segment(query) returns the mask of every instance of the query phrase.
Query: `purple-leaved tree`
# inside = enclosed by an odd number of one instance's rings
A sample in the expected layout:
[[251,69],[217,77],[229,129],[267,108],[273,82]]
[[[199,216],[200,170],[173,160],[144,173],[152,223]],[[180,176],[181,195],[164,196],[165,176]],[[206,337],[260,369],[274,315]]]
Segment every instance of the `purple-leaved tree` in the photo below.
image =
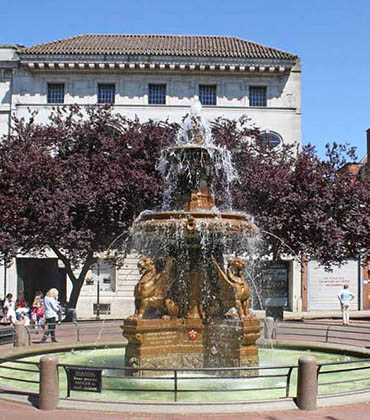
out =
[[[37,124],[33,115],[28,122],[21,120],[14,120],[14,133],[0,145],[0,199],[2,227],[0,231],[1,250],[8,255],[19,253],[39,253],[51,248],[65,265],[67,274],[73,286],[69,300],[70,306],[75,307],[86,275],[97,253],[105,251],[113,241],[129,227],[135,217],[145,208],[152,208],[162,197],[162,182],[155,168],[159,150],[171,141],[177,128],[168,124],[149,122],[143,125],[137,120],[133,121],[112,113],[110,107],[93,107],[83,111],[77,106],[55,109],[47,124]],[[80,270],[77,278],[74,270],[77,266]]]
[[[36,123],[36,116],[32,115],[29,121],[14,119],[12,136],[4,138],[0,146],[0,248],[3,255],[9,257],[22,253],[39,253],[51,248],[65,265],[67,274],[73,286],[69,301],[71,306],[75,307],[85,278],[96,254],[105,251],[116,238],[128,229],[135,217],[143,210],[156,208],[161,203],[163,183],[156,166],[160,150],[173,143],[179,126],[162,122],[131,120],[113,113],[109,107],[97,106],[82,110],[77,106],[55,109],[47,123]],[[278,260],[282,254],[292,254],[316,259],[325,265],[339,264],[350,258],[355,258],[370,248],[367,234],[370,224],[368,208],[370,203],[370,189],[368,177],[356,178],[340,169],[347,159],[353,160],[353,150],[344,146],[328,146],[326,160],[319,159],[313,147],[308,145],[301,151],[294,146],[271,148],[263,140],[258,129],[251,127],[246,116],[236,120],[217,119],[211,123],[215,142],[231,150],[239,173],[239,181],[233,185],[234,208],[252,213],[265,236],[263,253]]]

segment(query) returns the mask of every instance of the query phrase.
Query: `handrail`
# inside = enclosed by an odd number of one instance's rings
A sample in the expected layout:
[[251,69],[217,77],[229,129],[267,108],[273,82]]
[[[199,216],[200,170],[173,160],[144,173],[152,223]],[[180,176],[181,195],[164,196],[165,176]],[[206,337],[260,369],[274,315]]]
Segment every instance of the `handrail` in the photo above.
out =
[[[355,373],[361,371],[370,370],[370,359],[368,358],[366,359],[343,361],[321,363],[317,365],[317,369],[318,387],[321,387],[331,385],[338,385],[350,383],[353,384],[360,382],[367,381],[368,383],[364,388],[356,389],[356,391],[362,391],[370,389],[370,379],[368,374],[364,377],[356,378]],[[319,383],[319,377],[322,375],[328,375],[330,378],[330,375],[340,373],[348,373],[350,371],[351,377],[347,379],[341,379],[341,380]],[[322,371],[322,368],[326,366],[332,366],[337,365],[342,366],[346,365],[347,366],[354,363],[368,363],[368,366],[357,366],[350,368],[329,370],[327,371]],[[353,392],[353,390],[348,390],[346,391],[320,393],[319,395],[342,395],[348,392]]]
[[[325,324],[317,322],[309,322],[302,324],[302,322],[286,321],[281,322],[276,322],[274,339],[284,336],[293,337],[298,340],[298,337],[304,337],[318,339],[326,343],[341,344],[345,344],[360,347],[366,347],[366,343],[370,342],[370,331],[368,326],[357,325],[345,326],[334,324]],[[339,342],[336,340],[343,340]]]
[[[15,340],[15,327],[13,326],[7,326],[5,327],[4,327],[0,334],[0,345],[13,344],[14,346]],[[5,340],[4,342],[3,338],[7,338],[10,337],[12,338],[9,340]]]
[[[368,326],[357,325],[345,326],[334,324],[325,324],[318,322],[308,322],[280,321],[275,323],[273,331],[273,338],[301,341],[307,339],[313,341],[337,344],[344,344],[356,347],[368,347],[370,340],[370,330]],[[94,321],[65,322],[56,328],[57,340],[59,336],[65,342],[85,342],[83,341],[95,342],[114,341],[122,338],[122,333],[120,328],[121,324],[116,320]],[[0,333],[0,338],[2,332],[3,340],[0,339],[0,346],[15,342],[14,337],[15,332],[13,328],[4,328]],[[28,336],[28,344],[32,345],[35,340],[33,325],[26,328]]]
[[[174,401],[177,402],[179,394],[184,393],[201,393],[208,392],[212,393],[225,392],[225,389],[213,389],[209,388],[203,389],[179,389],[179,381],[185,381],[197,379],[204,380],[212,379],[214,381],[227,379],[231,380],[242,379],[249,381],[254,379],[269,378],[273,377],[278,378],[286,378],[286,382],[285,386],[276,385],[238,388],[237,390],[243,392],[274,390],[285,390],[285,397],[276,397],[279,398],[289,398],[291,377],[293,369],[297,368],[297,365],[265,366],[261,367],[253,366],[248,367],[194,368],[149,368],[105,366],[101,367],[84,366],[60,363],[56,366],[63,368],[66,373],[68,386],[67,393],[67,398],[70,397],[70,381],[69,372],[74,369],[78,370],[89,369],[97,369],[113,371],[127,371],[139,372],[168,373],[171,375],[144,376],[140,375],[136,376],[120,375],[102,375],[103,379],[125,379],[145,381],[146,380],[173,381],[172,387],[167,387],[163,389],[156,389],[152,392],[172,392]],[[101,389],[108,391],[131,392],[151,392],[151,390],[144,388],[116,387],[106,386]],[[277,369],[288,369],[287,373],[268,375],[259,374],[250,376],[250,375],[242,376],[242,372],[274,370]],[[223,372],[221,373],[230,372],[230,375],[225,374],[219,375],[201,375],[202,372]],[[184,376],[179,376],[180,372],[196,372],[200,375]],[[239,371],[239,375],[232,374]]]
[[[6,376],[1,374],[0,377],[2,379],[4,379],[18,382],[27,383],[39,384],[40,378],[36,380],[29,379],[29,373],[39,374],[40,370],[38,362],[25,361],[9,359],[1,358],[0,361],[0,372],[2,368],[4,370],[23,372],[27,372],[27,378],[21,378],[13,376]],[[32,366],[36,366],[37,370],[19,367],[5,365],[4,363],[9,363],[21,365]]]

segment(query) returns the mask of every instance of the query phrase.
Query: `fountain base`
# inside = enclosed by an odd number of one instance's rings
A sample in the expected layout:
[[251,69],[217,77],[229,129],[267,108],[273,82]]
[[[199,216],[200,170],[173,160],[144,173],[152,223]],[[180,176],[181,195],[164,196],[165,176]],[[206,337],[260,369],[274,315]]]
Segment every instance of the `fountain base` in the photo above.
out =
[[[128,340],[125,357],[125,366],[131,368],[163,369],[180,368],[213,368],[258,366],[258,350],[255,344],[260,335],[261,326],[259,320],[252,317],[243,321],[233,320],[213,320],[205,323],[202,319],[142,319],[128,318],[124,320],[123,334]],[[137,371],[133,369],[127,369],[126,374],[130,376],[144,376],[165,375],[166,371],[159,372],[147,371]],[[238,376],[244,372],[235,371]],[[256,372],[248,371],[249,376]]]

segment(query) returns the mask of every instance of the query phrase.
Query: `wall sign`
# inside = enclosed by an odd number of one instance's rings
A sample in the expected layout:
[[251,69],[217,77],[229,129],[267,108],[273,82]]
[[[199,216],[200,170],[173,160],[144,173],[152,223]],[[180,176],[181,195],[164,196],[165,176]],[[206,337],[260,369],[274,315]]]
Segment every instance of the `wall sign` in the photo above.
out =
[[349,261],[340,267],[333,267],[332,271],[327,271],[315,261],[310,261],[308,264],[308,275],[307,279],[308,297],[308,310],[332,310],[339,311],[340,309],[339,301],[337,296],[342,289],[344,284],[348,284],[350,290],[356,297],[350,303],[350,309],[355,310],[357,309],[358,301],[358,261]]

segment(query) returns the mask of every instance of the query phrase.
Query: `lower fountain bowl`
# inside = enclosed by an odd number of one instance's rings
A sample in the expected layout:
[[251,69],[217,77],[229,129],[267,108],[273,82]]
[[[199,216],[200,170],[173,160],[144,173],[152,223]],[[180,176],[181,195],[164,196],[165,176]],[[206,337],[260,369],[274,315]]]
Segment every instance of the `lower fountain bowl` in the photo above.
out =
[[142,215],[139,220],[134,223],[132,228],[134,231],[138,229],[142,230],[148,233],[152,232],[169,231],[177,231],[183,229],[189,232],[209,232],[213,233],[218,232],[229,235],[238,234],[244,235],[252,237],[258,234],[259,230],[253,221],[251,216],[245,213],[229,213],[206,211],[167,211],[169,212],[146,213]]

